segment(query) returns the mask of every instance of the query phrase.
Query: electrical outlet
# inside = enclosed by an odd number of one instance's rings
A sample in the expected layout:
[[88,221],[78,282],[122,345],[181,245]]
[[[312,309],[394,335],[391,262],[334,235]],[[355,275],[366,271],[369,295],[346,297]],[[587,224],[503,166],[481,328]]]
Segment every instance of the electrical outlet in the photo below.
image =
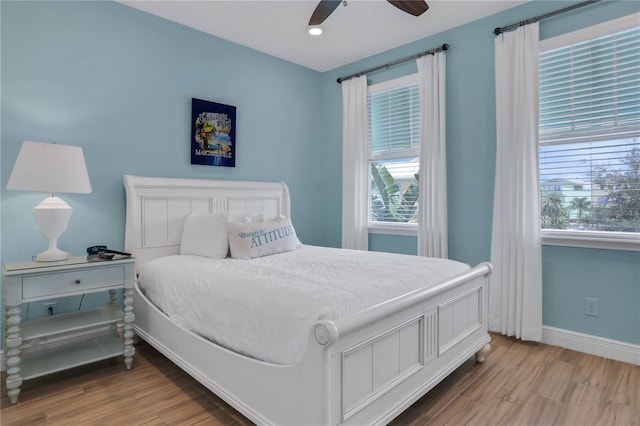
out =
[[598,299],[592,298],[585,298],[585,315],[598,317],[599,315],[598,303]]
[[57,303],[58,302],[46,302],[48,303],[43,303],[43,305],[45,308],[46,309],[45,314],[48,316],[53,316],[55,312],[54,313],[54,308]]

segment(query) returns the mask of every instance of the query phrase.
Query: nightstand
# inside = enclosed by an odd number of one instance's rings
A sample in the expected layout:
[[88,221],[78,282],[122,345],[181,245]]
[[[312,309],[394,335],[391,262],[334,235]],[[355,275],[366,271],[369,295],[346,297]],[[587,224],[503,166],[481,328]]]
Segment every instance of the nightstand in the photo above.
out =
[[[96,261],[91,257],[82,256],[54,262],[28,262],[3,265],[3,278],[6,315],[5,320],[7,368],[7,393],[12,404],[17,402],[22,381],[123,354],[126,368],[131,368],[135,351],[133,344],[133,290],[135,278],[133,257],[118,257],[109,261]],[[104,291],[109,291],[108,305],[95,309],[45,317],[40,319],[21,322],[21,305],[30,302]],[[124,289],[124,311],[118,308],[118,289]],[[45,345],[37,351],[41,343],[57,337],[59,341],[68,343],[56,345]],[[32,351],[22,354],[25,344],[31,344]],[[118,323],[123,323],[122,339],[118,331]],[[83,333],[91,337],[82,338]],[[101,331],[92,333],[92,329]]]

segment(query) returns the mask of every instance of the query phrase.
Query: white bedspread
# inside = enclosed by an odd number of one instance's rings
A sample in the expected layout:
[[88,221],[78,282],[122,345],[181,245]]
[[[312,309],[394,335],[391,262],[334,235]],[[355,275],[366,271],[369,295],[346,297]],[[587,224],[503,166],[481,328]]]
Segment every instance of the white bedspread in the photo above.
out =
[[279,364],[294,364],[303,358],[312,325],[320,319],[336,319],[425,286],[434,285],[469,269],[468,265],[451,260],[385,253],[303,246],[294,251],[248,260],[228,259],[213,259],[196,256],[169,256],[153,260],[142,267],[138,285],[153,303],[180,325],[232,350],[254,358]]

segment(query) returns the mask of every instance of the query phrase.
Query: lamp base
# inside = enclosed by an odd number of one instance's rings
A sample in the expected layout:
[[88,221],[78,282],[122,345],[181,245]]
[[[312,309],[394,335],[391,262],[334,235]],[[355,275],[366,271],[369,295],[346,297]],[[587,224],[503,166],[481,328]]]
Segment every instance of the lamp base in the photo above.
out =
[[49,249],[41,253],[36,256],[35,260],[39,262],[46,262],[59,261],[68,259],[68,252],[63,251],[56,248],[54,251]]
[[58,238],[66,231],[73,210],[65,201],[55,196],[51,196],[42,201],[39,205],[33,208],[34,218],[38,228],[49,240],[48,249],[35,257],[37,261],[46,262],[64,260],[68,258],[68,253],[58,249],[57,244]]

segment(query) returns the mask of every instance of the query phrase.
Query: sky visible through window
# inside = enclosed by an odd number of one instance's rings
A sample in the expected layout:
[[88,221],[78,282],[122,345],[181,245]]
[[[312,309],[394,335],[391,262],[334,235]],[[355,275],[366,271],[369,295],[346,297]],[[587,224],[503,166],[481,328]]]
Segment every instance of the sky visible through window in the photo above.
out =
[[630,155],[633,147],[640,148],[640,138],[628,139],[553,145],[541,145],[539,151],[540,175],[541,186],[546,182],[564,180],[581,182],[588,185],[599,168],[604,167],[608,170],[622,172],[628,167],[624,162],[625,157]]

